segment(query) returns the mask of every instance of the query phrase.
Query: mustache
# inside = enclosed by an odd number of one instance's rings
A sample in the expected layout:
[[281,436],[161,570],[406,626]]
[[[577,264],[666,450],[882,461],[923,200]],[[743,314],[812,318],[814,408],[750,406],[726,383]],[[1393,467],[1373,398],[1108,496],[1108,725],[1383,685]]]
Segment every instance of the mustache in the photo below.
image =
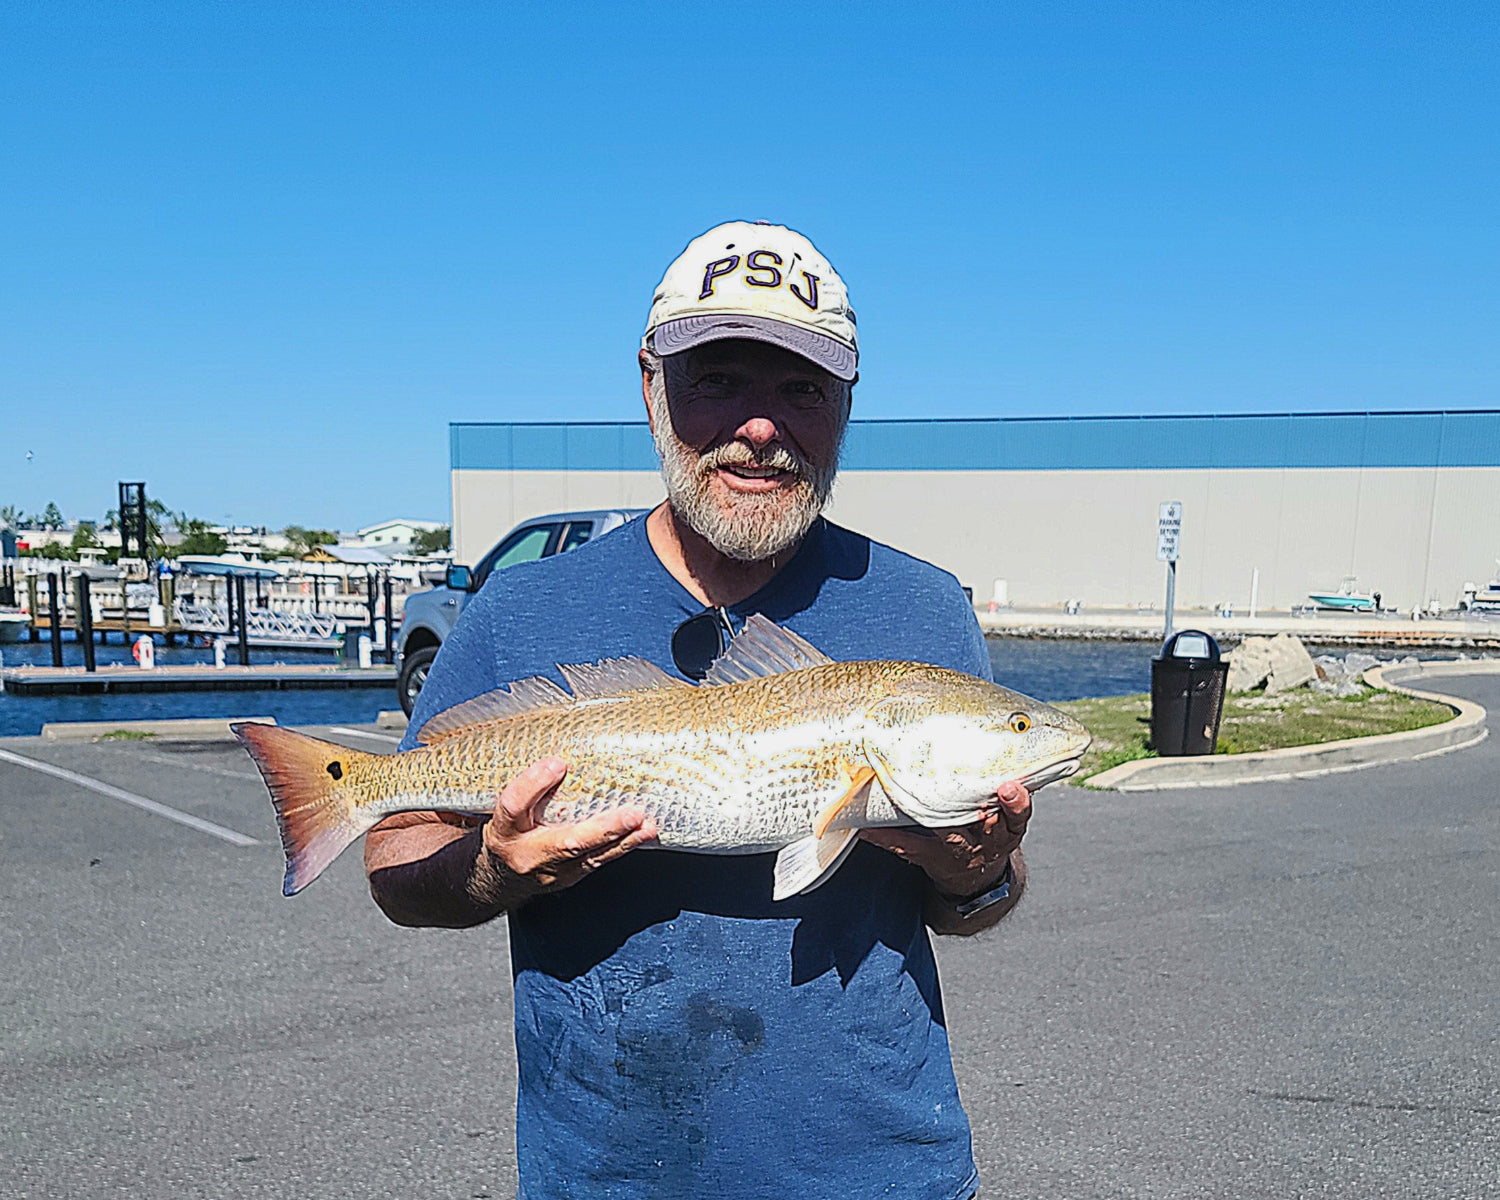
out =
[[728,443],[699,456],[698,466],[700,473],[706,474],[721,467],[734,466],[752,466],[789,472],[804,480],[812,478],[813,471],[810,463],[784,446],[774,446],[757,451],[738,443]]

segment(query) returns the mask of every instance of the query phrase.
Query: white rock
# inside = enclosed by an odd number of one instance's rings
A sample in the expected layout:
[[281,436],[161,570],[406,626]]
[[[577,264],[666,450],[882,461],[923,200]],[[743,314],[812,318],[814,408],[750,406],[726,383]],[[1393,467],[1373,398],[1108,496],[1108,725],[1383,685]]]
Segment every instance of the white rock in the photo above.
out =
[[1264,637],[1246,637],[1230,656],[1226,688],[1232,692],[1247,692],[1259,687],[1267,678],[1271,669],[1271,639]]
[[1270,695],[1289,690],[1306,684],[1317,676],[1316,666],[1300,639],[1290,634],[1280,634],[1271,640],[1269,650],[1271,661],[1269,677],[1266,683],[1266,693]]

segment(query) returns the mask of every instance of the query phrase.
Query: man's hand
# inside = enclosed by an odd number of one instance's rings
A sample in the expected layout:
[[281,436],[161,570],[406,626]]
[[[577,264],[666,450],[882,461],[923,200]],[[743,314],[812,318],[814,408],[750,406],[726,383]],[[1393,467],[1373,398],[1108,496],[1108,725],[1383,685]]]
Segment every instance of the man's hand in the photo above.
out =
[[528,767],[512,779],[498,797],[495,810],[482,829],[482,852],[477,860],[472,888],[476,902],[498,902],[508,907],[531,896],[571,886],[591,872],[657,836],[655,823],[640,809],[621,808],[573,824],[546,826],[540,822],[545,805],[567,774],[566,762],[551,756]]
[[568,770],[563,760],[548,757],[518,773],[498,796],[494,813],[486,821],[454,813],[402,812],[383,819],[366,837],[365,864],[373,898],[391,920],[401,925],[459,928],[480,924],[540,893],[569,886],[594,869],[657,836],[654,823],[640,810],[622,809],[570,825],[542,826],[541,812]]
[[[864,830],[861,837],[922,868],[932,881],[940,897],[951,902],[974,896],[998,882],[1012,853],[1019,848],[1032,812],[1031,794],[1020,783],[1008,782],[996,789],[997,808],[975,824],[943,831],[911,828]],[[981,921],[981,913],[973,919],[983,928],[994,921]],[[992,915],[995,920],[1011,906],[996,906],[1000,911]]]

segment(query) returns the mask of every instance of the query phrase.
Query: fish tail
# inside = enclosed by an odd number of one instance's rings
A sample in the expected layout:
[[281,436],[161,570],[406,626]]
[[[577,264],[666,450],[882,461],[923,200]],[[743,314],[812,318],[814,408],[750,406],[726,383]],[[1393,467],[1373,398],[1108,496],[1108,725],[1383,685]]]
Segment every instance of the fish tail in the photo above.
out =
[[344,850],[374,824],[378,815],[363,812],[346,778],[353,763],[373,756],[275,726],[257,723],[236,723],[229,727],[251,755],[270,792],[286,858],[283,894],[290,897],[309,884]]

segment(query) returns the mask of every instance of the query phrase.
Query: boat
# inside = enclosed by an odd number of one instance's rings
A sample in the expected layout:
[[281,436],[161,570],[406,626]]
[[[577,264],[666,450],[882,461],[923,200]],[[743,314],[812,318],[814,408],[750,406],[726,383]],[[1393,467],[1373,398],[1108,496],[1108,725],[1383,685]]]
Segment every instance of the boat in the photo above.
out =
[[14,643],[22,641],[23,635],[30,627],[29,616],[21,612],[19,608],[0,608],[0,643]]
[[[1484,589],[1478,589],[1471,583],[1466,583],[1463,590],[1463,597],[1458,606],[1460,611],[1487,612],[1500,611],[1500,572],[1489,582]],[[1497,569],[1500,569],[1500,560],[1497,560]]]
[[175,561],[176,570],[206,577],[229,577],[240,576],[250,580],[259,579],[273,580],[281,578],[285,573],[284,569],[275,565],[257,561],[248,561],[238,557],[201,555],[181,555]]
[[1338,592],[1328,593],[1310,593],[1309,598],[1317,608],[1339,611],[1370,612],[1379,612],[1381,597],[1380,592],[1362,592],[1357,590],[1355,576],[1344,577]]

